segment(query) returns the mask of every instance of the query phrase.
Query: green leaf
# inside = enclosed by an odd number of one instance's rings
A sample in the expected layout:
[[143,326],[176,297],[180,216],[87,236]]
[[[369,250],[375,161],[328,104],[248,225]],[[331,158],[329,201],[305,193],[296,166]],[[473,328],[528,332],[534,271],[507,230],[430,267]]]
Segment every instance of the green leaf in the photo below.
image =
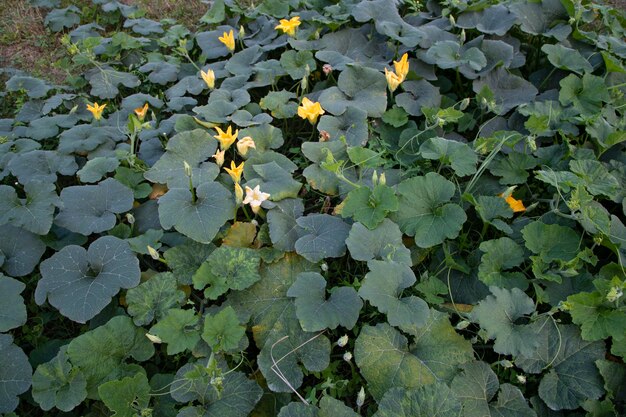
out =
[[479,249],[484,253],[481,259],[481,264],[479,265],[478,274],[479,279],[488,286],[495,286],[508,289],[517,288],[524,290],[529,286],[525,276],[522,272],[511,272],[506,270],[518,267],[525,260],[523,248],[514,241],[507,237],[486,241],[484,241],[480,244]]
[[402,291],[412,286],[416,282],[416,278],[412,270],[406,265],[393,262],[372,260],[367,263],[370,270],[365,276],[358,293],[363,299],[368,301],[381,312],[387,314],[389,324],[396,326],[409,326],[422,327],[426,322],[429,315],[428,305],[421,299],[415,296],[411,296],[400,298]]
[[269,233],[273,246],[278,249],[284,251],[294,251],[296,242],[302,233],[302,229],[298,225],[296,220],[303,215],[304,209],[304,205],[301,199],[285,199],[275,204],[277,206],[267,212],[267,220],[269,227]]
[[434,137],[426,140],[420,147],[420,153],[423,158],[437,160],[446,165],[450,165],[458,176],[465,176],[474,174],[476,171],[476,164],[478,159],[476,154],[467,144],[439,137]]
[[501,67],[490,72],[484,77],[479,78],[473,81],[473,89],[475,93],[479,93],[484,87],[488,87],[493,94],[495,103],[497,107],[497,114],[505,114],[510,110],[522,104],[530,103],[538,93],[537,88],[531,83],[523,78],[513,74]]
[[382,184],[377,184],[373,189],[363,186],[349,192],[346,199],[341,213],[343,217],[352,217],[370,229],[376,228],[384,219],[388,213],[398,210],[398,200],[392,188]]
[[513,217],[514,212],[502,197],[490,196],[479,196],[476,200],[475,208],[483,221],[484,222],[492,225],[501,231],[508,234],[513,233],[511,227],[502,220],[500,218],[508,219]]
[[290,172],[286,170],[274,161],[263,164],[256,164],[252,165],[254,176],[246,176],[247,181],[246,186],[253,188],[259,185],[261,190],[270,194],[272,201],[279,201],[286,198],[297,198],[302,185],[299,181],[294,180]]
[[411,236],[415,236],[415,242],[419,247],[426,248],[442,243],[447,238],[452,239],[457,237],[467,217],[463,209],[457,204],[449,203],[455,192],[454,184],[437,173],[430,172],[424,176],[417,176],[404,181],[398,185],[397,190],[399,197],[399,208],[393,217],[403,232]]
[[127,242],[112,236],[104,236],[93,242],[87,250],[79,246],[73,245],[67,246],[40,264],[41,277],[35,291],[35,300],[40,306],[47,299],[51,305],[58,309],[61,314],[77,322],[84,323],[94,317],[108,305],[113,297],[123,288],[133,288],[139,284],[140,276],[139,261],[131,250]]
[[364,168],[375,168],[379,167],[385,163],[385,159],[381,157],[379,153],[361,146],[348,147],[347,152],[349,157],[352,162],[357,165]]
[[626,312],[616,309],[607,302],[605,295],[598,292],[579,292],[579,293],[568,296],[567,301],[570,307],[569,311],[572,317],[572,321],[581,326],[582,336],[585,340],[602,340],[612,336],[618,339],[624,339],[624,333],[623,331],[626,326]]
[[90,93],[93,96],[103,99],[112,99],[116,97],[120,94],[120,85],[129,88],[133,88],[138,87],[141,83],[138,77],[130,73],[118,71],[106,66],[101,66],[86,73],[86,77],[92,87]]
[[533,326],[514,323],[518,319],[535,311],[534,301],[518,288],[508,290],[492,286],[490,290],[493,295],[489,295],[474,308],[471,314],[472,320],[479,323],[481,327],[486,333],[487,338],[496,340],[493,347],[495,352],[506,355],[531,354],[533,350],[537,348],[538,342],[535,336]]
[[561,88],[559,92],[559,100],[562,105],[566,106],[571,104],[580,114],[590,116],[599,112],[603,102],[608,102],[610,97],[604,78],[587,73],[583,75],[582,79],[573,74],[568,75],[559,82]]
[[441,382],[436,381],[435,383],[415,389],[406,389],[397,387],[393,387],[387,391],[380,401],[378,410],[373,417],[456,417],[460,415],[461,405],[447,385]]
[[473,360],[473,350],[469,342],[455,332],[448,319],[447,314],[432,310],[428,322],[424,327],[418,329],[402,328],[415,336],[415,344],[409,348],[407,338],[394,328],[385,323],[378,324],[374,327],[368,326],[363,327],[355,343],[354,355],[357,366],[368,383],[370,392],[375,400],[380,400],[389,387],[401,387],[406,389],[417,388],[433,384],[437,381],[451,381],[457,371],[458,365]]
[[537,164],[536,159],[531,155],[515,152],[513,152],[505,157],[496,158],[490,165],[489,169],[492,174],[501,178],[499,182],[504,185],[517,184],[521,184],[526,182],[529,175],[527,170],[534,168]]
[[30,388],[32,379],[32,368],[28,361],[28,358],[20,347],[12,343],[13,337],[7,334],[0,334],[0,413],[9,413],[17,408],[19,401],[18,396],[26,391]]
[[196,129],[177,134],[168,141],[165,152],[161,157],[143,176],[150,181],[156,183],[167,184],[169,188],[189,188],[189,179],[185,173],[184,162],[188,163],[192,169],[192,180],[195,187],[201,184],[214,180],[219,173],[219,168],[211,162],[206,162],[215,152],[217,148],[217,142],[206,130]]
[[257,250],[246,248],[238,248],[225,246],[221,246],[211,253],[206,261],[202,264],[193,277],[194,288],[199,290],[203,289],[208,285],[204,292],[205,296],[210,299],[216,299],[230,289],[241,290],[246,289],[261,279],[259,272],[261,257]]
[[401,107],[394,106],[393,108],[389,109],[383,114],[382,119],[384,122],[394,127],[400,127],[404,125],[408,122],[408,113]]
[[537,348],[516,358],[516,365],[528,373],[543,373],[547,367],[550,371],[544,375],[539,386],[539,396],[552,410],[576,409],[587,399],[599,399],[604,393],[603,380],[595,364],[596,360],[604,358],[604,343],[600,341],[594,342],[588,342],[581,339],[579,330],[573,325],[558,325],[547,317],[538,327],[539,331],[534,337],[538,342]]
[[146,338],[144,329],[134,326],[131,319],[126,316],[115,316],[103,325],[78,336],[69,343],[67,350],[67,355],[72,365],[77,368],[86,376],[87,384],[88,398],[98,399],[97,388],[105,382],[136,374],[139,367],[134,364],[129,364],[125,362],[131,358],[138,362],[142,362],[151,358],[154,353],[154,348],[151,342]]
[[316,62],[313,57],[313,53],[307,50],[296,51],[294,50],[287,50],[281,54],[280,61],[281,65],[294,81],[299,81],[316,70]]
[[27,287],[22,282],[6,276],[0,273],[0,332],[6,332],[9,330],[20,327],[26,323],[27,317],[27,313],[23,298],[20,294]]
[[475,71],[479,71],[487,65],[487,59],[482,51],[475,47],[466,48],[461,46],[458,42],[450,40],[436,41],[426,52],[423,56],[425,62],[431,64],[435,64],[443,69],[457,68],[466,65]]
[[225,5],[224,0],[216,0],[212,5],[210,9],[200,18],[200,21],[207,24],[213,24],[220,23],[224,21],[226,16],[225,9]]
[[160,222],[164,229],[169,229],[173,227],[179,232],[200,243],[210,243],[223,225],[234,216],[235,204],[233,194],[222,185],[216,182],[201,183],[196,189],[196,202],[192,201],[192,195],[188,188],[177,188],[171,189],[158,200],[159,206],[158,210]]
[[44,22],[53,32],[59,32],[66,28],[70,28],[80,23],[80,17],[81,11],[76,6],[72,5],[65,8],[52,9],[46,16]]
[[237,315],[232,307],[228,306],[215,315],[208,314],[205,316],[204,327],[202,335],[202,339],[207,342],[213,352],[232,352],[237,351],[241,340],[245,336],[246,328],[240,325]]
[[150,324],[154,320],[160,320],[170,308],[174,307],[183,303],[186,297],[184,292],[178,289],[178,285],[175,275],[170,272],[163,272],[155,275],[135,288],[130,289],[127,291],[125,299],[128,306],[128,314],[133,317],[134,323],[139,326]]
[[279,119],[289,119],[296,115],[298,106],[298,102],[290,100],[297,97],[295,93],[292,93],[285,90],[279,91],[271,91],[259,101],[260,107],[265,110],[269,110],[272,117]]
[[111,229],[117,222],[116,214],[123,213],[131,209],[134,199],[132,191],[113,178],[109,178],[96,185],[78,186],[67,187],[62,190],[60,196],[63,207],[55,219],[56,224],[69,230],[88,236],[93,233],[99,233]]
[[149,252],[146,246],[150,246],[155,249],[159,249],[161,245],[160,241],[163,236],[163,230],[148,229],[145,233],[132,238],[127,238],[126,240],[129,244],[132,251],[139,254],[149,255]]
[[348,236],[350,227],[337,217],[326,214],[311,214],[306,216],[296,219],[296,223],[304,230],[301,237],[296,241],[295,246],[296,252],[312,262],[318,262],[323,259],[329,257],[341,257],[345,252],[345,241]]
[[187,285],[192,283],[192,278],[197,270],[208,257],[215,248],[214,244],[203,244],[190,240],[171,248],[164,252],[164,257],[168,265],[172,270],[179,284],[183,284]]
[[386,109],[387,103],[387,84],[384,75],[380,72],[371,68],[363,67],[355,64],[347,67],[339,76],[337,82],[337,87],[331,87],[323,91],[319,98],[322,108],[335,115],[340,115],[344,113],[349,106],[357,107],[367,112],[368,117],[381,117]]
[[13,75],[6,83],[6,91],[12,92],[16,92],[21,90],[25,90],[28,96],[28,97],[36,99],[45,97],[51,88],[45,82],[40,79],[27,76],[17,75]]
[[[278,377],[272,369],[281,372],[294,389],[300,386],[303,380],[303,373],[298,363],[302,363],[308,371],[319,372],[327,368],[329,363],[330,343],[326,337],[302,331],[301,327],[296,315],[296,309],[293,299],[287,297],[287,292],[301,272],[314,271],[314,266],[303,258],[292,253],[287,253],[283,258],[271,264],[263,264],[260,271],[261,280],[248,289],[231,293],[226,304],[232,306],[239,315],[251,317],[250,324],[256,345],[261,351],[257,359],[259,367],[271,390],[277,392],[291,392],[291,388]],[[274,369],[272,355],[277,364]]]
[[441,104],[441,95],[438,88],[434,86],[426,80],[421,80],[415,81],[414,80],[402,82],[402,87],[405,92],[396,95],[396,101],[397,105],[404,109],[409,115],[416,116],[422,116],[424,108],[438,108]]
[[476,28],[481,32],[487,34],[494,34],[500,36],[504,36],[508,31],[516,22],[516,18],[514,14],[509,11],[507,7],[501,4],[495,4],[478,11],[472,11],[468,10],[462,13],[457,19],[456,26],[466,29],[471,29]]
[[162,318],[154,325],[150,328],[150,333],[159,337],[165,343],[167,343],[167,355],[174,355],[188,350],[192,350],[200,340],[200,332],[198,324],[199,319],[194,310],[184,310],[176,308],[168,310]]
[[101,399],[108,408],[114,412],[113,417],[135,417],[137,414],[142,415],[142,410],[147,409],[150,399],[150,394],[151,388],[144,373],[138,373],[133,377],[126,377],[120,380],[116,380],[107,382],[98,387],[98,392]]
[[319,132],[326,131],[330,136],[331,140],[337,140],[341,141],[344,137],[347,145],[355,147],[360,146],[364,146],[368,140],[368,133],[367,112],[357,107],[348,106],[343,114],[338,116],[323,115],[320,119],[317,128]]
[[592,195],[604,195],[614,200],[622,192],[620,183],[613,175],[609,173],[606,167],[600,161],[584,159],[586,160],[574,160],[570,161],[570,170],[582,178],[587,189]]
[[356,413],[342,402],[325,394],[319,402],[319,408],[312,405],[304,404],[300,402],[293,402],[281,408],[278,417],[357,417],[360,415]]
[[77,172],[77,174],[81,182],[90,183],[94,183],[100,181],[106,174],[115,170],[120,164],[119,159],[114,157],[97,157],[90,160]]
[[541,47],[541,49],[546,55],[551,64],[557,68],[572,71],[581,74],[593,71],[593,67],[577,50],[569,48],[559,44],[546,44]]
[[579,251],[580,237],[575,231],[568,227],[562,226],[555,224],[548,225],[538,221],[529,224],[522,229],[522,234],[524,238],[526,247],[534,253],[539,255],[543,261],[548,262],[559,260],[568,261],[574,258]]
[[[460,400],[463,408],[462,415],[466,417],[489,417],[493,416],[504,417],[536,417],[535,413],[529,406],[521,391],[515,386],[508,384],[500,385],[497,377],[488,364],[484,362],[475,361],[462,365],[462,371],[452,381],[451,388],[456,397]],[[499,390],[497,402],[491,402]]]
[[5,272],[14,277],[19,277],[29,274],[39,263],[39,261],[46,249],[46,245],[41,241],[37,235],[19,228],[9,225],[0,226],[0,234],[3,238],[0,241],[0,265]]
[[14,188],[0,184],[0,224],[4,224],[9,223],[16,227],[21,227],[36,234],[43,235],[47,234],[51,228],[55,209],[59,202],[56,192],[56,186],[52,183],[47,183],[31,181],[24,185],[24,190],[26,193],[26,199],[20,199],[17,194]]
[[33,385],[32,392],[33,398],[45,412],[55,407],[64,412],[70,411],[80,404],[87,396],[87,382],[83,373],[77,368],[73,368],[67,357],[67,347],[63,345],[55,357],[51,360],[38,366],[33,376]]
[[296,314],[304,331],[313,332],[323,330],[327,328],[333,330],[340,325],[349,330],[353,328],[357,321],[363,304],[356,291],[351,287],[335,287],[330,290],[331,296],[326,300],[326,280],[318,272],[303,272],[298,275],[296,280],[287,292],[287,297],[295,297]]
[[371,230],[360,223],[354,223],[346,240],[346,244],[352,258],[361,261],[368,261],[373,259],[377,259],[385,261],[392,261],[411,266],[411,254],[409,249],[405,247],[402,241],[402,233],[397,225],[389,219],[384,219],[380,225]]

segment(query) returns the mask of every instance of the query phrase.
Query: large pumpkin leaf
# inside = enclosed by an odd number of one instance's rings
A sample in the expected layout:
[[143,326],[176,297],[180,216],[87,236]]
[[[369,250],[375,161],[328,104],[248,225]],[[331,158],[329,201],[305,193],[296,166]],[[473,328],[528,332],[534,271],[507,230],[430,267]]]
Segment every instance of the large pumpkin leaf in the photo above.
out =
[[44,235],[48,233],[52,225],[55,208],[59,203],[55,185],[52,183],[45,183],[32,181],[25,184],[24,189],[26,193],[26,199],[19,198],[14,188],[0,184],[0,224],[4,224],[9,223],[16,227],[21,227],[26,230],[40,235]]
[[535,308],[534,301],[518,288],[508,290],[493,286],[489,288],[493,295],[489,295],[472,310],[472,319],[479,323],[489,339],[495,339],[494,350],[499,353],[512,355],[525,354],[530,355],[533,350],[537,348],[539,342],[535,336],[535,331],[533,326],[515,323],[516,320],[533,312]]
[[86,73],[86,77],[92,87],[90,93],[92,95],[104,99],[111,99],[116,97],[120,92],[120,85],[130,88],[138,87],[141,83],[138,77],[130,73],[115,70],[107,66],[100,66],[97,68]]
[[150,400],[150,394],[151,388],[144,373],[139,372],[131,378],[130,376],[120,379],[106,382],[98,387],[98,392],[101,399],[108,408],[114,412],[113,416],[120,417],[133,417],[137,415],[137,410],[146,409]]
[[179,232],[200,243],[210,243],[223,225],[234,216],[235,203],[233,195],[222,185],[216,182],[206,182],[196,188],[196,201],[193,201],[191,191],[187,188],[179,188],[171,189],[158,200],[159,206],[159,219],[164,229],[169,229],[173,227]]
[[164,257],[175,276],[178,283],[187,285],[192,283],[192,278],[197,270],[215,248],[214,244],[202,244],[189,239],[187,241],[169,249],[164,253]]
[[568,261],[574,258],[578,252],[580,239],[579,235],[571,228],[554,224],[550,225],[537,221],[526,225],[522,230],[522,234],[524,238],[526,247],[536,254],[539,255],[544,262],[550,262],[556,260]]
[[0,241],[0,265],[7,274],[16,277],[27,275],[35,268],[46,249],[46,245],[41,241],[37,235],[19,228],[9,225],[0,226],[0,234],[3,238]]
[[368,261],[375,259],[386,261],[392,261],[410,266],[411,264],[411,254],[409,249],[405,247],[402,241],[402,233],[397,225],[389,219],[384,219],[382,223],[376,228],[371,230],[357,222],[353,224],[346,242],[347,247],[353,259],[361,261]]
[[439,382],[433,384],[420,387],[416,389],[407,389],[396,387],[389,389],[380,401],[378,410],[373,417],[455,417],[460,415],[461,405],[459,401],[455,398],[454,394],[446,384]]
[[281,408],[278,417],[358,417],[359,415],[340,401],[325,394],[319,402],[319,408],[312,405],[304,404],[300,402],[293,402]]
[[141,367],[125,362],[132,357],[135,361],[142,362],[148,360],[154,353],[154,348],[151,342],[145,336],[145,330],[134,326],[131,319],[126,316],[115,316],[103,325],[80,335],[72,340],[67,347],[67,355],[73,366],[81,370],[87,380],[88,398],[98,399],[97,388],[105,382],[136,374]]
[[301,236],[303,231],[296,221],[304,213],[304,205],[301,199],[284,199],[276,204],[274,208],[268,211],[267,216],[267,220],[269,227],[269,233],[273,246],[277,249],[285,251],[294,251],[296,242]]
[[168,310],[173,307],[182,304],[185,298],[185,294],[182,290],[178,289],[178,284],[175,275],[169,272],[163,272],[152,277],[138,286],[127,291],[125,299],[128,306],[128,314],[133,317],[134,323],[139,326],[151,323],[154,319],[158,320],[163,317]]
[[[462,404],[462,415],[468,417],[536,417],[535,413],[529,406],[521,391],[516,387],[510,384],[504,384],[500,385],[497,377],[487,363],[477,361],[462,365],[462,371],[454,379],[451,384],[452,391]],[[499,390],[497,402],[492,402]]]
[[154,325],[150,328],[150,333],[159,337],[165,343],[167,343],[167,355],[174,355],[188,350],[192,350],[200,340],[199,318],[196,314],[195,310],[191,309],[184,310],[178,308],[174,308],[167,311],[163,317]]
[[207,342],[212,351],[217,352],[236,352],[240,350],[240,343],[245,336],[246,328],[240,325],[239,320],[236,313],[232,307],[228,306],[215,314],[206,314],[202,335],[202,339]]
[[398,200],[393,189],[386,185],[382,184],[378,184],[372,188],[363,186],[350,191],[347,196],[341,213],[343,217],[352,217],[356,220],[370,229],[376,228],[390,212],[395,212],[398,208]]
[[480,244],[479,249],[484,253],[481,259],[481,264],[479,265],[478,274],[479,279],[488,286],[494,286],[510,289],[514,287],[524,290],[528,287],[528,283],[523,273],[517,272],[506,271],[518,267],[524,260],[524,249],[514,241],[507,237],[497,239],[484,241]]
[[127,242],[112,236],[104,236],[93,242],[87,250],[79,246],[73,245],[67,246],[50,258],[41,263],[40,269],[42,277],[39,281],[35,293],[35,300],[40,306],[46,299],[63,315],[74,321],[84,323],[92,318],[108,305],[112,297],[118,293],[121,288],[132,288],[139,284],[140,276],[139,262]]
[[325,131],[329,134],[331,139],[338,139],[345,138],[345,141],[348,146],[363,146],[367,143],[368,135],[367,112],[359,107],[349,106],[343,114],[339,116],[324,115],[320,119],[317,128],[320,132]]
[[474,80],[473,85],[474,92],[479,93],[483,87],[488,87],[493,94],[498,111],[498,114],[505,114],[510,110],[522,104],[530,103],[538,93],[537,89],[533,84],[521,77],[511,74],[506,69],[499,68],[490,72],[485,76],[478,79]]
[[314,271],[314,266],[300,256],[289,253],[275,263],[262,265],[260,272],[261,280],[248,289],[231,293],[228,298],[227,304],[232,306],[238,314],[249,316],[255,342],[261,351],[257,361],[271,391],[284,392],[291,392],[291,388],[277,375],[280,374],[296,390],[303,382],[303,373],[298,364],[302,363],[309,371],[322,371],[329,365],[330,344],[326,336],[303,332],[296,315],[296,310],[293,299],[287,297],[287,292],[301,272]]
[[372,260],[367,263],[370,270],[361,283],[359,294],[362,298],[368,301],[381,312],[387,314],[388,323],[394,326],[409,326],[422,327],[426,322],[429,316],[429,308],[425,301],[415,296],[409,296],[401,298],[402,291],[412,286],[416,282],[416,278],[413,272],[408,266],[393,262]]
[[16,409],[19,402],[18,395],[22,394],[30,388],[32,379],[32,368],[28,361],[28,357],[25,354],[22,349],[13,343],[13,336],[6,334],[0,334],[0,413],[9,413]]
[[332,330],[340,325],[351,330],[357,322],[363,303],[353,287],[336,287],[332,289],[330,297],[326,300],[326,280],[318,272],[304,272],[299,274],[294,283],[287,292],[287,296],[295,298],[296,313],[303,330],[313,332],[328,328]]
[[57,173],[64,175],[72,175],[77,171],[78,167],[73,156],[61,154],[53,151],[35,150],[28,152],[19,153],[8,163],[8,167],[12,174],[17,177],[20,183],[27,184],[32,181],[51,182],[55,182],[57,178]]
[[417,176],[404,181],[399,184],[397,190],[399,197],[399,209],[392,217],[398,224],[401,230],[408,235],[415,236],[415,241],[418,246],[426,248],[442,243],[445,238],[453,239],[457,237],[467,217],[463,209],[458,205],[449,202],[455,192],[454,184],[437,173],[430,172],[424,176]]
[[439,160],[442,164],[451,166],[457,176],[465,176],[474,174],[476,171],[476,164],[478,160],[476,153],[466,144],[459,142],[439,137],[434,137],[426,140],[420,147],[420,152],[421,156],[427,159]]
[[516,16],[509,11],[507,7],[501,4],[496,4],[479,11],[467,11],[458,16],[456,23],[457,26],[466,29],[477,28],[481,33],[494,34],[500,36],[504,36],[509,29],[516,23]]
[[296,241],[295,246],[296,252],[312,262],[317,262],[327,257],[341,257],[345,252],[345,241],[348,236],[350,227],[339,218],[337,217],[325,214],[311,214],[306,216],[296,219],[296,223],[304,230],[301,237]]
[[26,287],[22,282],[6,276],[0,273],[0,332],[4,332],[21,326],[25,324],[27,319],[27,313],[23,298],[20,294]]
[[67,229],[87,236],[93,233],[99,233],[113,228],[117,222],[116,214],[123,213],[130,210],[133,204],[134,198],[132,191],[113,178],[109,178],[96,185],[76,186],[67,187],[62,190],[60,196],[63,207],[55,219],[56,224]]
[[32,394],[34,399],[45,412],[55,407],[64,412],[70,411],[86,399],[87,395],[85,375],[78,368],[73,368],[67,357],[67,346],[63,346],[52,360],[38,366],[33,376],[33,385]]

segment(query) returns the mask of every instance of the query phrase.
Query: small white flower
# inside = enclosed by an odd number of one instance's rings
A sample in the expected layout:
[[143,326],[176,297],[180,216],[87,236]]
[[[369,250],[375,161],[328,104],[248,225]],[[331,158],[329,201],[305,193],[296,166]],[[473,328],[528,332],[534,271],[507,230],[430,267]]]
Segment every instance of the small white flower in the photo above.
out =
[[505,368],[509,368],[513,367],[513,363],[510,361],[505,359],[500,361],[499,364]]
[[517,375],[517,379],[519,383],[524,384],[525,384],[527,380],[526,381],[526,376],[522,375]]
[[345,336],[340,337],[337,342],[337,346],[342,347],[346,346],[348,342],[349,338],[348,335],[343,335]]
[[135,223],[135,218],[131,213],[127,213],[126,216],[127,222],[132,225]]
[[246,192],[246,196],[244,200],[243,199],[243,204],[248,204],[251,206],[253,213],[258,213],[261,205],[265,200],[269,199],[270,195],[269,193],[265,193],[260,191],[260,185],[258,185],[253,189],[248,186],[245,187]]
[[326,263],[322,263],[321,266],[321,268],[323,272],[327,272],[328,270],[328,265]]
[[350,362],[353,356],[351,352],[345,352],[343,356],[343,360],[347,362]]
[[151,333],[145,333],[146,337],[153,343],[158,344],[162,343],[162,340],[158,336],[150,334]]

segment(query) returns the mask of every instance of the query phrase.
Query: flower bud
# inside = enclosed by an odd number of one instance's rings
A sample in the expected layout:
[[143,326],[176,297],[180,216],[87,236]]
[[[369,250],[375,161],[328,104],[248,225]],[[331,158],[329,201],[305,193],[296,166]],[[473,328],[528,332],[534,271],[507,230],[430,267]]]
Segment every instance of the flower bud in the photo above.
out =
[[470,98],[466,98],[462,100],[459,108],[462,112],[464,110],[469,106],[470,102]]
[[351,352],[345,352],[343,356],[343,360],[347,362],[350,362],[352,360],[353,356]]
[[242,41],[245,36],[245,31],[243,25],[241,25],[239,29],[238,38]]
[[454,17],[451,15],[449,15],[449,23],[450,23],[452,27],[455,27],[456,26],[456,22]]
[[378,183],[378,175],[376,170],[375,169],[372,175],[372,183],[375,187]]
[[513,367],[513,363],[510,361],[505,359],[498,362],[501,366],[508,369],[509,368]]
[[466,320],[463,320],[459,322],[455,327],[457,330],[462,330],[468,327],[470,323],[470,322]]
[[466,38],[466,36],[465,29],[462,29],[460,36],[460,43],[463,44],[465,42]]
[[333,70],[332,66],[329,64],[324,64],[322,68],[324,74],[328,76]]
[[191,166],[186,162],[188,161],[183,161],[184,168],[185,174],[186,176],[191,177],[192,175],[192,170]]
[[244,193],[242,188],[238,182],[236,182],[235,185],[235,189],[236,205],[240,205],[242,203],[243,199],[243,193]]
[[384,172],[380,174],[379,179],[379,184],[384,185],[386,185],[386,176]]
[[131,213],[127,213],[126,215],[126,219],[129,224],[132,225],[135,223],[135,219],[133,215]]
[[162,339],[159,337],[155,335],[149,334],[151,333],[146,333],[145,336],[153,343],[158,344],[162,343]]
[[321,268],[323,272],[327,272],[328,270],[328,265],[324,262],[323,264],[322,262]]
[[364,387],[361,387],[361,388],[358,393],[357,396],[356,404],[358,408],[362,407],[364,405],[365,397],[365,392]]
[[607,301],[611,302],[615,302],[616,301],[623,296],[623,291],[620,287],[614,286],[609,290],[609,291],[606,296]]
[[147,245],[147,249],[149,253],[149,254],[154,260],[158,260],[160,259],[160,255],[157,250],[156,250],[152,247],[149,245]]
[[524,375],[517,375],[516,377],[518,382],[521,384],[525,384],[527,381],[526,376]]
[[348,335],[343,335],[345,336],[340,337],[337,342],[337,346],[342,347],[346,346],[348,342],[349,338]]

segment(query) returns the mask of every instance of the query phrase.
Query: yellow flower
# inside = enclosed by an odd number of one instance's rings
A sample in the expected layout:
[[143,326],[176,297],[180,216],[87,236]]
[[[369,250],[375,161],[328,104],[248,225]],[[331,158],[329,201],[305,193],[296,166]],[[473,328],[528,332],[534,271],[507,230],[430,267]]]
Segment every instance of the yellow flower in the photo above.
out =
[[234,52],[235,48],[234,32],[232,28],[229,33],[223,32],[223,36],[218,38],[229,50],[229,51]]
[[215,85],[215,75],[213,70],[209,69],[206,72],[202,70],[200,71],[202,79],[203,79],[209,89],[213,89]]
[[238,140],[237,145],[237,149],[240,154],[240,155],[245,156],[247,153],[249,148],[253,148],[256,149],[256,146],[254,140],[249,136],[247,136],[243,138]]
[[299,16],[295,16],[289,20],[285,19],[280,19],[280,24],[275,27],[275,29],[279,29],[281,30],[286,34],[290,36],[294,36],[297,28],[301,23],[299,20],[300,18]]
[[238,166],[235,165],[234,161],[231,161],[230,169],[225,167],[225,171],[229,174],[235,183],[239,183],[241,181],[241,177],[243,170],[244,166],[244,162],[243,162]]
[[103,111],[107,104],[104,104],[100,106],[97,102],[94,102],[93,106],[89,104],[87,104],[87,110],[91,112],[93,116],[96,120],[100,120],[102,116]]
[[219,135],[214,135],[214,137],[220,142],[220,146],[222,150],[226,150],[234,143],[237,138],[238,134],[238,130],[235,131],[233,135],[232,131],[231,126],[229,126],[225,134],[219,127],[215,127]]
[[243,199],[243,190],[239,183],[237,182],[236,181],[234,189],[235,188],[236,205],[240,205],[242,203]]
[[298,107],[298,115],[304,119],[308,119],[311,124],[315,124],[319,116],[324,114],[325,112],[322,108],[320,102],[313,102],[306,97],[304,97],[300,107]]
[[389,71],[386,67],[385,69],[385,76],[387,80],[388,86],[391,92],[395,91],[402,81],[393,71]]
[[216,163],[220,168],[224,164],[225,152],[223,149],[222,151],[216,150],[216,153],[211,157],[215,158]]
[[408,56],[406,52],[401,58],[400,61],[393,61],[395,72],[400,80],[404,81],[409,71],[409,70]]
[[148,110],[149,106],[148,102],[147,104],[146,102],[143,107],[140,107],[133,110],[141,122],[144,120]]
[[250,204],[252,211],[256,214],[259,210],[262,203],[270,197],[270,194],[266,193],[260,191],[260,186],[258,185],[253,189],[248,186],[245,187],[246,193],[246,197],[243,201],[243,204]]
[[526,209],[522,201],[523,200],[518,200],[512,197],[514,196],[510,195],[509,195],[505,197],[503,193],[499,195],[499,196],[506,199],[505,200],[509,205],[513,212],[522,212],[526,210]]

